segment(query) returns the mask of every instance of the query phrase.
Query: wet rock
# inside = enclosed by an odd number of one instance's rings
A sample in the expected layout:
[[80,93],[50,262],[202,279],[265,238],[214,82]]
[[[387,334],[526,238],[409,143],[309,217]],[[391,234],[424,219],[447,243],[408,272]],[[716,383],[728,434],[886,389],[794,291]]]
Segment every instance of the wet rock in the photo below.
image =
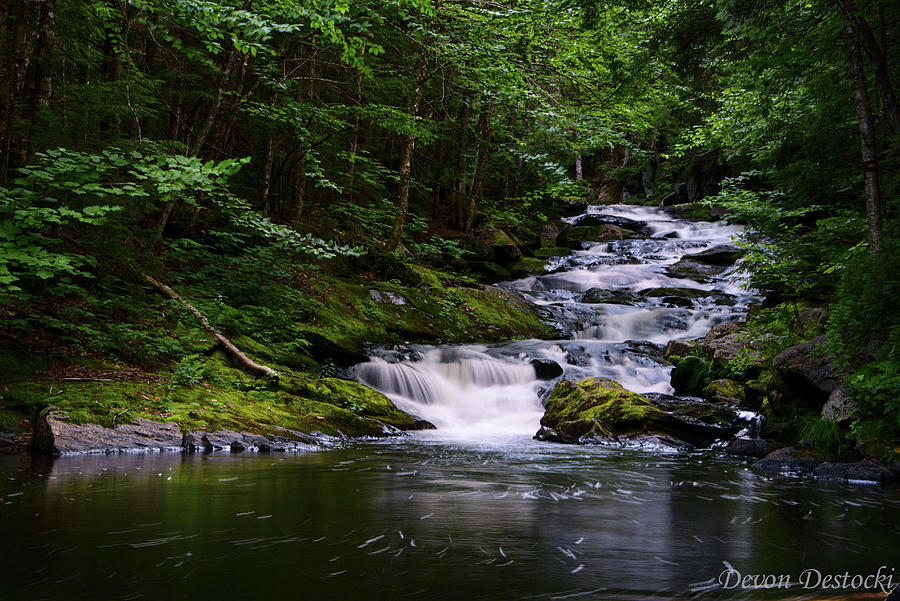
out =
[[832,391],[828,400],[822,410],[822,417],[827,420],[833,421],[839,424],[849,423],[859,415],[859,406],[851,396],[849,387],[841,386]]
[[743,384],[735,380],[729,379],[718,379],[712,381],[703,388],[701,395],[702,397],[713,401],[738,405],[742,404],[744,400],[744,388]]
[[700,345],[700,343],[694,340],[686,339],[676,339],[668,341],[663,355],[665,359],[670,360],[673,356],[684,357],[693,354]]
[[699,253],[686,255],[682,258],[709,265],[726,266],[734,264],[746,251],[738,247],[730,245],[718,245]]
[[815,468],[814,474],[817,479],[827,480],[865,482],[883,482],[893,479],[893,474],[883,465],[874,459],[868,458],[861,461],[850,463],[841,462],[837,463],[824,462]]
[[693,279],[699,281],[704,281],[712,276],[718,276],[728,268],[724,266],[706,264],[686,258],[682,258],[676,263],[668,267],[667,272],[671,277]]
[[578,248],[582,247],[581,242],[605,242],[615,240],[622,240],[637,236],[634,232],[609,224],[594,226],[579,226],[573,227],[561,233],[557,240],[557,245]]
[[708,357],[719,367],[740,356],[745,349],[747,349],[747,358],[761,366],[762,359],[759,353],[750,349],[743,333],[742,324],[735,322],[730,322],[713,326],[704,338],[702,345]]
[[650,235],[650,231],[646,222],[616,216],[599,214],[586,214],[574,221],[573,227],[592,227],[610,225],[622,230],[627,230],[633,234]]
[[289,436],[264,435],[226,430],[221,430],[212,432],[196,431],[185,433],[183,440],[183,448],[186,453],[203,452],[207,453],[220,452],[238,453],[243,452],[254,452],[265,453],[304,450],[311,450],[312,445],[319,445],[321,441],[312,436],[285,429],[281,429]]
[[754,468],[764,472],[797,475],[811,475],[818,464],[814,459],[797,455],[797,450],[791,447],[786,447],[772,452],[753,465]]
[[824,402],[839,385],[836,369],[824,352],[825,336],[819,336],[807,342],[790,347],[775,357],[772,362],[773,366],[782,376],[793,394],[801,398],[808,398],[815,401]]
[[108,428],[95,424],[73,424],[65,414],[50,408],[42,413],[36,426],[31,447],[36,451],[57,455],[85,453],[110,453],[152,451],[182,450],[182,435],[177,423],[164,423],[138,418],[132,424],[123,424],[113,428]]
[[694,446],[706,446],[721,438],[730,436],[729,425],[736,419],[736,413],[708,403],[697,403],[660,395],[653,399],[628,391],[615,381],[601,378],[591,378],[575,383],[565,380],[559,382],[548,398],[545,413],[541,420],[541,428],[536,435],[537,439],[571,443],[609,442],[616,443],[648,436],[660,436]]
[[750,439],[740,438],[732,441],[725,447],[725,451],[730,455],[743,456],[748,456],[762,458],[766,456],[771,451],[771,444],[767,441],[763,439]]
[[632,305],[637,303],[641,300],[640,296],[625,290],[613,290],[598,288],[591,288],[581,295],[579,302],[590,304],[609,304]]
[[562,367],[555,361],[546,359],[531,359],[530,364],[534,367],[535,373],[537,378],[543,380],[552,380],[562,375],[564,371]]

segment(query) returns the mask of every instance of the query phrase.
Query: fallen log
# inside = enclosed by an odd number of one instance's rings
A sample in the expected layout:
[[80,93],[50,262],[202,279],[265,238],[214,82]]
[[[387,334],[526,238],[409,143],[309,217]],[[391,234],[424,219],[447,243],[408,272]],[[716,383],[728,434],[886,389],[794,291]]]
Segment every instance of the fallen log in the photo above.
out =
[[141,274],[142,279],[164,295],[180,303],[192,313],[206,331],[213,335],[218,343],[230,357],[234,361],[245,371],[259,377],[267,377],[278,380],[278,373],[270,367],[257,363],[248,357],[227,338],[215,329],[204,314],[188,302],[168,286],[146,274]]

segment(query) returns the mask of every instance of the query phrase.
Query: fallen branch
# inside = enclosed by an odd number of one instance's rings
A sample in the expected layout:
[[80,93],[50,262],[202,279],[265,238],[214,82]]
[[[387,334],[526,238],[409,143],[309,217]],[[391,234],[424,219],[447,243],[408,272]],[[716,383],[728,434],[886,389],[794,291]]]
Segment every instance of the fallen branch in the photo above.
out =
[[62,378],[62,382],[113,382],[117,380],[110,378],[93,378],[71,377]]
[[269,377],[278,380],[278,375],[276,371],[267,366],[256,363],[239,350],[229,339],[214,329],[205,315],[179,295],[170,287],[145,274],[141,274],[142,279],[166,296],[179,302],[192,313],[206,331],[213,335],[229,356],[244,370],[258,377]]
[[128,408],[114,416],[112,422],[112,428],[114,429],[116,426],[116,422],[118,418],[123,416],[129,412],[132,409]]

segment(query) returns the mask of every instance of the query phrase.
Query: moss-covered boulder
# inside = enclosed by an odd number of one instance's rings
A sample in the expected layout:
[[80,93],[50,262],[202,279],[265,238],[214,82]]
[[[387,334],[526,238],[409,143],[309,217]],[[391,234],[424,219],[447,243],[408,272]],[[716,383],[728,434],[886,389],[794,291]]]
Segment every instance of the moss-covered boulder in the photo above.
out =
[[542,428],[535,437],[539,439],[571,443],[578,443],[592,439],[607,439],[613,435],[626,433],[638,430],[649,415],[661,412],[641,395],[629,391],[613,380],[592,378],[575,383],[565,380],[559,382],[549,397],[544,415],[540,421]]
[[600,288],[591,288],[581,295],[579,302],[590,304],[609,304],[634,305],[641,301],[640,296],[627,290],[608,289]]
[[717,379],[712,381],[703,388],[702,393],[702,397],[713,401],[738,405],[742,404],[745,398],[744,387],[742,383],[732,379]]
[[629,391],[613,380],[598,378],[590,378],[576,383],[566,380],[560,381],[550,394],[540,428],[535,437],[540,440],[568,443],[617,443],[640,442],[649,438],[665,441],[671,446],[682,448],[686,446],[706,446],[718,440],[729,438],[736,429],[737,411],[714,403],[694,402],[659,395],[651,398]]
[[561,256],[567,256],[572,253],[572,249],[565,247],[551,246],[547,246],[535,250],[533,254],[535,258],[547,258]]
[[546,264],[545,260],[541,258],[527,257],[521,257],[506,267],[511,275],[516,278],[521,278],[533,275],[538,275],[546,272],[545,268]]
[[576,226],[563,232],[557,240],[558,245],[563,246],[569,246],[583,242],[605,242],[635,238],[638,235],[633,232],[611,224],[598,225]]

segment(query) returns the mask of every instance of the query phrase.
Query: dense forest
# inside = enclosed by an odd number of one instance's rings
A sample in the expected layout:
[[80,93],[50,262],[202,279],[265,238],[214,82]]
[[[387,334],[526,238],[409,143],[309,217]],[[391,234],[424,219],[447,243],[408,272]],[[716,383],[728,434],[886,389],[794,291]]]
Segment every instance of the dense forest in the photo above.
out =
[[[745,328],[762,357],[762,369],[746,370],[746,355],[721,366],[699,357],[704,382],[727,376],[762,388],[774,433],[837,454],[856,447],[888,464],[900,455],[900,242],[897,191],[900,180],[900,28],[900,6],[879,0],[780,0],[764,3],[735,0],[361,0],[89,0],[9,0],[0,6],[0,371],[0,430],[25,430],[49,404],[64,408],[73,419],[113,426],[138,416],[163,418],[187,427],[250,429],[273,423],[353,435],[374,433],[377,422],[415,427],[341,371],[364,358],[362,343],[491,341],[553,336],[552,329],[511,294],[484,285],[541,271],[547,258],[563,253],[558,219],[597,204],[676,205],[695,215],[747,225],[741,242],[748,285],[766,295]],[[787,348],[823,334],[826,359],[858,406],[854,419],[838,424],[819,418],[820,405],[778,395],[770,360]]]

